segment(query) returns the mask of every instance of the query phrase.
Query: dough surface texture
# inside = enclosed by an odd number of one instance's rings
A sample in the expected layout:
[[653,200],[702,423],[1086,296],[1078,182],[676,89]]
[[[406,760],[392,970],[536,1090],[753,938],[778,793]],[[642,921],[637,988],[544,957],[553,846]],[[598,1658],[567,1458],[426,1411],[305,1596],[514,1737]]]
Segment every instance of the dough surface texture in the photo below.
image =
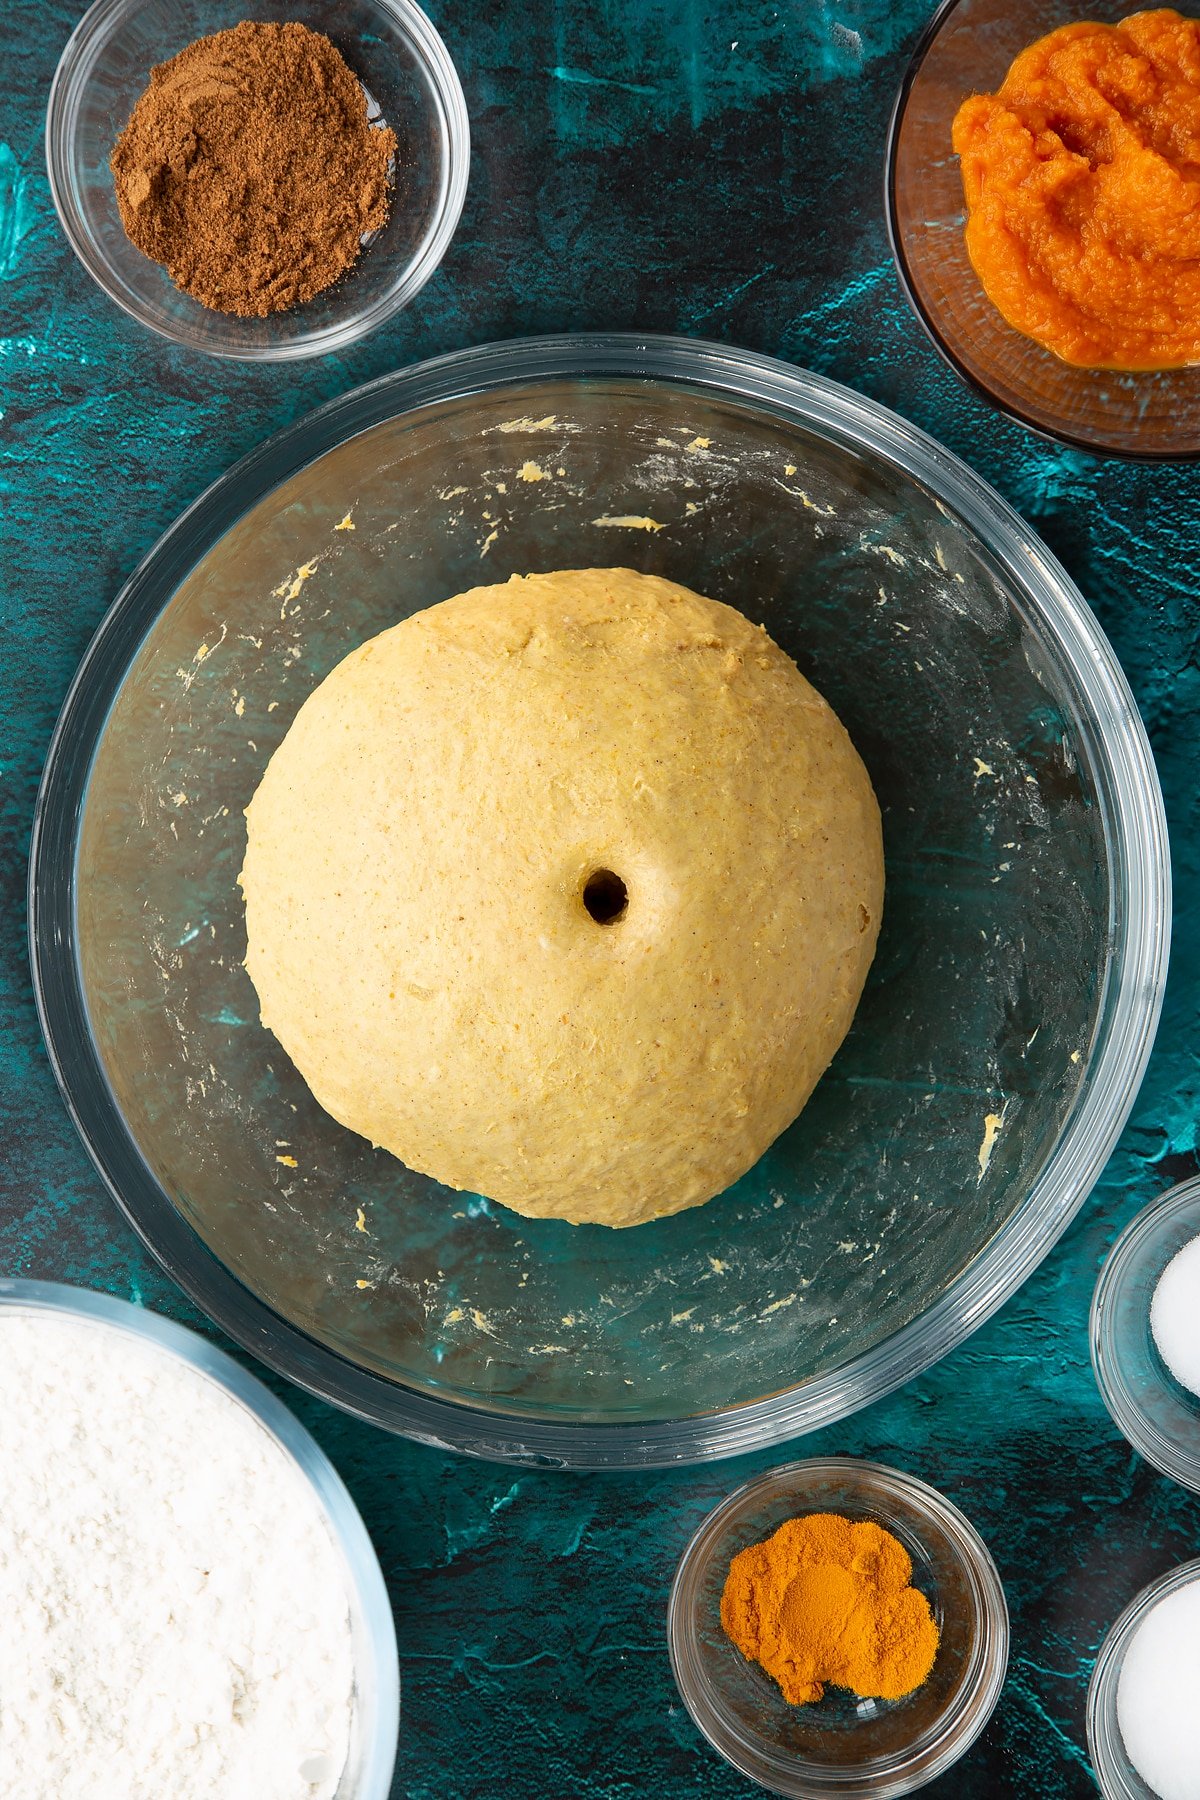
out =
[[800,1111],[849,1028],[874,951],[884,897],[880,815],[866,770],[832,710],[773,641],[739,612],[658,578],[613,568],[519,577],[450,598],[360,645],[309,696],[271,760],[247,813],[248,845],[243,874],[250,971],[263,1016],[327,1112],[419,1171],[532,1215],[625,1227],[707,1201],[746,1172]]

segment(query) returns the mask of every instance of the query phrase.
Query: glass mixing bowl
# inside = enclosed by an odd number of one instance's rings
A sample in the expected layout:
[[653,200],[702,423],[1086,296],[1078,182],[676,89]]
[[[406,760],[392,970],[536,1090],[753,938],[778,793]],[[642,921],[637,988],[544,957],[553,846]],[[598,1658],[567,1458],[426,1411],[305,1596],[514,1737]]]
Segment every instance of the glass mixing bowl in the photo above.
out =
[[[169,0],[96,0],[74,31],[61,56],[47,105],[46,154],[52,196],[65,232],[82,264],[108,296],[142,324],[187,348],[247,361],[288,360],[343,350],[405,306],[431,277],[449,246],[465,200],[470,160],[469,120],[459,78],[442,39],[414,0]],[[260,320],[212,311],[174,286],[165,270],[130,243],[121,223],[108,158],[155,66],[197,39],[247,19],[300,23],[331,38],[365,89],[370,114],[395,128],[400,142],[389,218],[344,276],[305,304]]]
[[[1169,924],[1169,864],[1161,800],[1145,735],[1112,651],[1067,576],[1017,516],[964,466],[904,422],[847,390],[758,356],[689,341],[616,337],[544,339],[467,351],[386,378],[324,408],[245,459],[186,512],[129,582],[86,654],[52,743],[37,811],[31,869],[32,956],[45,1033],[65,1095],[98,1167],[139,1232],[202,1308],[278,1370],[353,1411],[420,1438],[495,1457],[569,1465],[658,1464],[738,1453],[844,1415],[919,1372],[983,1321],[1028,1274],[1074,1214],[1106,1160],[1134,1098],[1158,1014]],[[707,1206],[626,1232],[532,1221],[419,1176],[331,1121],[265,1030],[243,965],[242,812],[300,702],[351,647],[402,617],[467,587],[521,571],[624,564],[672,577],[759,619],[830,699],[866,760],[883,808],[889,886],[879,952],[851,1034],[804,1113],[741,1182]]]

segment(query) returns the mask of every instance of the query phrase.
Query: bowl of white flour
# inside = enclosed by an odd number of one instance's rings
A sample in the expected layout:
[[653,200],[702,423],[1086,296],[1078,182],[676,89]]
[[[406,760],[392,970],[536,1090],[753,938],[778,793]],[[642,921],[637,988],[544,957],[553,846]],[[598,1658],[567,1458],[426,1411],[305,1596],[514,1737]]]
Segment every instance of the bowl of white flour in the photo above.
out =
[[399,1710],[398,1659],[389,1599],[369,1537],[349,1495],[323,1452],[282,1404],[233,1360],[184,1327],[113,1298],[57,1284],[0,1280],[0,1747],[6,1800],[332,1800],[387,1800],[394,1762]]

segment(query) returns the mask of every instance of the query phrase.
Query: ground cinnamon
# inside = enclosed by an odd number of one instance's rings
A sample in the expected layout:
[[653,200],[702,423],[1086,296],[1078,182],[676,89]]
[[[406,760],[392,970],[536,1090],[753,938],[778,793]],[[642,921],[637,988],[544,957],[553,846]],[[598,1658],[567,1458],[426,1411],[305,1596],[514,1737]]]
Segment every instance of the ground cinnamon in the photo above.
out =
[[393,130],[369,126],[364,91],[331,40],[299,23],[244,23],[196,40],[179,54],[154,68],[110,159],[122,221],[133,244],[166,267],[175,284],[210,308],[245,316],[264,316],[305,302],[334,282],[357,259],[364,237],[384,225],[389,205],[388,169],[397,147]]
[[787,1521],[769,1538],[740,1552],[731,1563],[721,1600],[722,1627],[746,1657],[758,1662],[777,1681],[786,1700],[799,1704],[821,1699],[826,1683],[844,1687],[862,1697],[897,1699],[919,1687],[928,1677],[936,1656],[940,1636],[925,1596],[911,1585],[912,1559],[896,1536],[871,1521],[854,1522],[836,1514],[812,1514]]

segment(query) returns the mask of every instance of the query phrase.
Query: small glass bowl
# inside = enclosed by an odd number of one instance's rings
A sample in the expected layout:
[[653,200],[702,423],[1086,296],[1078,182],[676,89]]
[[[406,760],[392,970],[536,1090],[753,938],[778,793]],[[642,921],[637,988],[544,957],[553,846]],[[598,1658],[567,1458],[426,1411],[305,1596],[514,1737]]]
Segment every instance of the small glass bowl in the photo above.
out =
[[[135,319],[174,342],[215,355],[250,361],[295,359],[342,350],[404,307],[431,277],[450,243],[465,201],[470,157],[469,123],[461,84],[440,34],[411,0],[212,0],[97,0],[71,35],[57,67],[47,107],[46,152],[51,192],[66,235],[83,265],[106,293]],[[364,87],[372,114],[395,128],[401,145],[389,219],[342,278],[307,303],[263,320],[212,311],[175,287],[166,271],[131,244],[122,226],[109,165],[110,154],[155,65],[175,55],[196,38],[235,25],[249,15],[257,21],[299,22],[330,37]]]
[[[1007,1667],[1009,1624],[1004,1593],[991,1555],[971,1525],[947,1499],[911,1476],[872,1462],[834,1458],[802,1460],[770,1471],[734,1491],[704,1522],[683,1554],[672,1588],[668,1614],[669,1653],[680,1694],[695,1724],[723,1758],[766,1788],[796,1800],[888,1800],[924,1785],[953,1765],[982,1731],[998,1700]],[[741,1550],[764,1539],[788,1519],[812,1512],[833,1512],[878,1523],[902,1540],[913,1560],[913,1583],[928,1599],[942,1638],[933,1668],[924,1686],[899,1701],[861,1700],[843,1690],[829,1689],[818,1704],[791,1706],[759,1665],[746,1660],[725,1634],[720,1619],[721,1595],[731,1560]]]
[[1136,1632],[1152,1609],[1170,1594],[1200,1578],[1200,1560],[1193,1560],[1172,1570],[1143,1589],[1121,1613],[1102,1644],[1094,1666],[1087,1693],[1086,1726],[1090,1760],[1104,1800],[1159,1800],[1159,1796],[1150,1788],[1134,1768],[1125,1749],[1117,1714],[1118,1691],[1124,1660]]
[[173,1356],[214,1383],[252,1415],[296,1467],[320,1511],[342,1562],[349,1611],[355,1680],[349,1754],[334,1800],[389,1800],[396,1753],[400,1698],[397,1644],[389,1596],[370,1537],[349,1494],[330,1461],[302,1425],[274,1395],[223,1351],[196,1333],[168,1319],[117,1298],[65,1284],[33,1280],[0,1278],[0,1311],[49,1311],[121,1332]]
[[1173,1256],[1200,1233],[1200,1176],[1172,1188],[1138,1215],[1117,1239],[1101,1271],[1093,1297],[1090,1326],[1092,1363],[1100,1393],[1117,1427],[1133,1447],[1157,1469],[1193,1492],[1200,1493],[1200,1399],[1178,1383],[1160,1356],[1151,1331],[1150,1308],[1156,1284]]
[[1033,431],[1092,453],[1148,460],[1180,460],[1200,456],[1200,367],[1150,372],[1098,370],[1071,366],[1010,326],[987,297],[968,257],[964,237],[965,212],[959,164],[951,146],[952,121],[961,102],[972,93],[995,91],[1020,51],[1059,26],[1083,19],[1116,24],[1135,8],[1128,0],[1006,0],[943,0],[921,35],[899,90],[889,130],[885,170],[885,209],[896,268],[907,299],[933,343],[955,372],[995,405]]

